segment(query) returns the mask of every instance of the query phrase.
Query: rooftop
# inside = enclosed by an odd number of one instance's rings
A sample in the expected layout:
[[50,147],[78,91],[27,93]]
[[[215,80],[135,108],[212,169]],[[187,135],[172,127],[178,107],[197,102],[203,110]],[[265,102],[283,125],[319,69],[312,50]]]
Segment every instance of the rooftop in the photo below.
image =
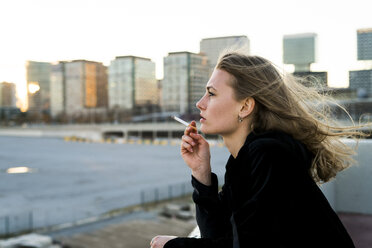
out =
[[245,35],[240,35],[238,36],[230,36],[216,37],[206,38],[202,39],[202,41],[207,40],[222,39],[231,38],[249,38]]
[[363,29],[359,29],[358,28],[357,33],[372,33],[372,28],[361,28]]
[[128,58],[139,59],[151,61],[151,59],[149,58],[142,57],[130,55],[126,55],[124,56],[116,56],[115,59],[126,59]]

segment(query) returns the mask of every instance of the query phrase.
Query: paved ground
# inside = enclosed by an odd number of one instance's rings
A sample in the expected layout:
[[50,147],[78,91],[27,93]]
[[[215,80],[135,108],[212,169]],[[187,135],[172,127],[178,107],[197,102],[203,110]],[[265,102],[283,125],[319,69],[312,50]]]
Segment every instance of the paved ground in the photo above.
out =
[[345,213],[339,213],[339,216],[352,238],[356,247],[359,248],[371,248],[372,246],[372,215],[353,214]]
[[[166,234],[178,236],[187,236],[195,226],[195,221],[186,222],[175,219],[158,218],[152,219],[131,220],[106,226],[90,232],[85,232],[74,235],[67,236],[59,235],[54,235],[54,238],[61,241],[66,245],[72,248],[84,248],[88,247],[95,248],[138,248],[148,247],[148,243],[154,235],[161,234]],[[366,215],[341,213],[339,215],[352,238],[356,247],[359,248],[372,248],[372,216]]]
[[[190,172],[180,155],[179,146],[163,146],[128,144],[109,144],[66,142],[61,139],[49,138],[0,137],[0,233],[4,230],[5,216],[17,216],[10,219],[10,229],[20,226],[27,225],[30,219],[33,221],[33,227],[37,227],[70,222],[99,215],[115,209],[140,203],[143,199],[152,201],[156,196],[160,198],[192,190]],[[213,147],[212,151],[214,171],[223,176],[224,167],[228,156],[227,148]],[[11,167],[18,167],[25,166],[32,168],[34,173],[20,174],[9,174],[5,171]],[[29,218],[29,212],[34,216]]]
[[158,218],[154,220],[134,220],[118,224],[111,225],[103,229],[92,232],[65,238],[59,238],[60,241],[72,248],[144,248],[149,247],[150,240],[155,236],[159,234],[163,234],[179,236],[187,236],[192,231],[195,226],[195,222],[187,222],[175,219]]

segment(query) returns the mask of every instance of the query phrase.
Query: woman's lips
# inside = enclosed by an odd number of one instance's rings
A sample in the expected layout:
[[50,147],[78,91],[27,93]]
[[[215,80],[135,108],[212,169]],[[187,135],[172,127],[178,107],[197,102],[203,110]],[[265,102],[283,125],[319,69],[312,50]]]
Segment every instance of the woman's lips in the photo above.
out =
[[200,122],[204,122],[206,119],[205,118],[201,116]]

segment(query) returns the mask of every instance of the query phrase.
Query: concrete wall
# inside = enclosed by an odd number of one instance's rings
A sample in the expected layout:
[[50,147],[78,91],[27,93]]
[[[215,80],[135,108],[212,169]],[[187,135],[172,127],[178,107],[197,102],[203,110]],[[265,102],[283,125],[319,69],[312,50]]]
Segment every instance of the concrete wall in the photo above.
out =
[[335,202],[337,211],[346,212],[351,212],[367,214],[372,214],[372,140],[364,140],[359,142],[358,149],[358,154],[354,158],[358,161],[358,165],[352,167],[340,174],[338,179],[335,182],[336,191],[335,198]]
[[[342,172],[332,181],[321,186],[323,191],[333,208],[338,212],[360,213],[365,214],[372,214],[372,140],[361,140],[358,145],[357,154],[355,158],[358,164]],[[355,146],[355,142],[348,140],[345,142],[352,146]]]
[[332,182],[329,182],[320,186],[321,189],[328,200],[333,209],[337,211],[336,202],[336,198],[335,200],[336,194],[336,192],[335,181],[330,181]]

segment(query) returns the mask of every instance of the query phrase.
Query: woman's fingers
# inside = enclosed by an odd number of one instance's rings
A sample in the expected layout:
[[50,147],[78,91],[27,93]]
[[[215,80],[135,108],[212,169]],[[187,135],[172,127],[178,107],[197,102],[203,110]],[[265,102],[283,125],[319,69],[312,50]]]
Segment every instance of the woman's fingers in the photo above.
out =
[[192,129],[192,126],[188,126],[188,128],[187,126],[184,132],[184,135],[188,135],[193,132],[197,132],[196,131],[193,127]]
[[151,248],[163,248],[165,244],[166,243],[170,240],[178,237],[174,236],[171,236],[159,235],[155,237],[151,240],[150,245]]
[[193,152],[193,149],[191,145],[185,142],[182,142],[182,146],[184,150],[185,149],[189,151],[189,152]]
[[197,131],[196,122],[194,121],[192,121],[189,126],[193,132],[197,133]]
[[197,140],[191,135],[193,134],[197,134],[196,122],[194,121],[192,121],[189,126],[185,129],[184,134],[182,137],[181,149],[184,151],[186,150],[190,152],[193,152],[193,147],[197,146],[198,144],[198,140]]
[[184,133],[186,135],[188,135],[192,132],[197,133],[196,122],[194,121],[193,120],[185,130]]
[[187,143],[193,146],[197,145],[196,144],[196,143],[193,138],[189,137],[191,136],[183,135],[182,137],[182,141]]

